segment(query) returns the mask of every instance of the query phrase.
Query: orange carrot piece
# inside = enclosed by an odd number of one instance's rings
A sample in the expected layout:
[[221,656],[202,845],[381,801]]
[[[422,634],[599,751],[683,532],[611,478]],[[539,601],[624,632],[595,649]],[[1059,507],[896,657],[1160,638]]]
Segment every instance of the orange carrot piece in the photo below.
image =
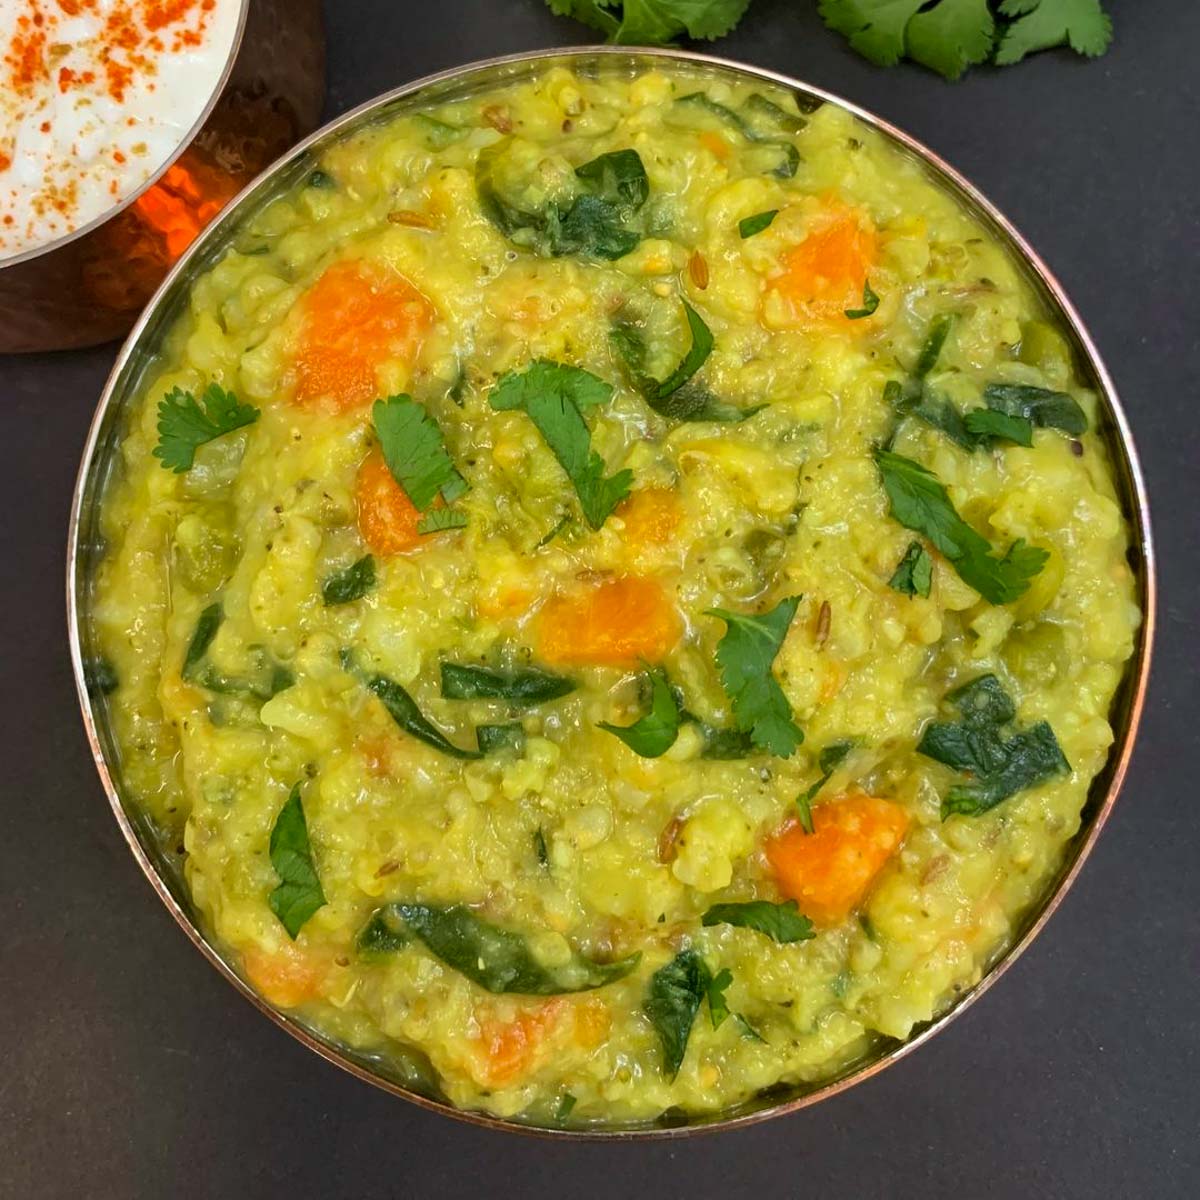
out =
[[713,132],[706,131],[699,134],[700,143],[715,156],[718,160],[724,162],[730,155],[730,146],[721,136]]
[[682,625],[676,608],[661,583],[646,577],[625,577],[608,580],[567,595],[553,597],[543,606],[537,621],[537,640],[540,657],[548,663],[565,665],[635,665],[640,658],[652,662],[661,661],[682,636]]
[[361,261],[340,261],[329,267],[301,299],[302,327],[296,361],[296,398],[300,403],[325,402],[339,412],[355,408],[379,397],[376,368],[391,358],[412,362],[436,314],[431,304],[408,279],[391,269]]
[[814,832],[808,835],[797,821],[790,821],[766,843],[765,853],[782,892],[796,901],[801,911],[819,925],[836,925],[857,907],[881,868],[901,843],[909,823],[904,808],[885,800],[857,793],[815,807],[812,813]]
[[783,253],[780,273],[772,284],[787,300],[798,319],[841,322],[861,327],[862,322],[848,322],[844,310],[861,308],[864,286],[877,259],[878,247],[875,230],[850,209],[831,210],[808,234],[803,241]]
[[534,1065],[547,1035],[566,1008],[566,1002],[560,997],[521,1013],[510,1022],[488,1017],[480,1021],[479,1046],[483,1053],[482,1070],[485,1082],[491,1086],[503,1086],[526,1074]]
[[356,499],[360,534],[369,548],[378,555],[387,556],[411,550],[421,543],[422,535],[417,531],[421,514],[392,475],[381,455],[372,453],[359,468],[356,485]]
[[647,544],[662,545],[668,542],[683,518],[678,496],[668,488],[651,487],[637,490],[618,506],[616,513],[624,522],[624,540],[627,544],[642,545]]
[[317,995],[326,976],[326,964],[314,960],[294,947],[278,953],[271,953],[255,948],[243,952],[243,968],[247,979],[258,993],[271,1004],[280,1008],[294,1008]]

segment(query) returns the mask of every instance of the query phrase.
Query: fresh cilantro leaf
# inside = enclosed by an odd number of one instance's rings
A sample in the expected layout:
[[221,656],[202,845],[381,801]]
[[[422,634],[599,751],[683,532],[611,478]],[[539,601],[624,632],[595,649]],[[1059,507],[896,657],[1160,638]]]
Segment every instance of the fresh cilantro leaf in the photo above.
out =
[[889,581],[889,586],[896,591],[909,596],[920,596],[926,598],[930,595],[932,579],[932,558],[919,542],[912,541]]
[[942,803],[942,820],[953,814],[974,815],[986,812],[1014,794],[1071,770],[1049,724],[1045,720],[1023,730],[1006,733],[1016,716],[1016,706],[993,674],[978,678],[948,694],[945,700],[961,714],[958,722],[934,722],[925,729],[916,751],[971,776],[969,783],[952,785]]
[[417,525],[417,532],[423,535],[466,527],[468,520],[466,514],[459,510],[451,508],[433,509],[423,515]]
[[738,223],[739,234],[742,239],[747,239],[767,229],[773,222],[779,210],[767,210],[745,218]]
[[803,740],[803,734],[794,721],[791,708],[771,669],[800,601],[799,595],[783,599],[771,612],[757,616],[734,613],[721,609],[707,610],[706,614],[726,621],[726,632],[717,647],[716,656],[724,688],[732,703],[736,728],[751,735],[754,745],[780,757],[789,757]]
[[889,451],[876,450],[875,457],[890,504],[891,515],[905,527],[925,536],[955,567],[960,577],[992,604],[1008,604],[1022,595],[1048,558],[1048,552],[1017,539],[1002,558],[992,555],[990,543],[959,517],[944,487],[932,472],[912,460]]
[[270,837],[269,854],[271,864],[281,882],[269,895],[269,906],[293,940],[310,917],[327,903],[316,871],[298,783],[277,815]]
[[681,298],[689,329],[691,344],[685,356],[667,378],[656,386],[653,399],[660,401],[664,400],[684,385],[700,368],[711,354],[714,344],[711,330],[687,300]]
[[1102,55],[1107,49],[1112,39],[1112,22],[1101,7],[1100,0],[1003,0],[998,9],[1002,16],[1015,19],[1004,28],[995,58],[996,65],[1009,65],[1017,62],[1030,53],[1066,44],[1079,54],[1090,57]]
[[723,968],[714,975],[710,975],[706,990],[706,994],[712,1027],[715,1031],[731,1015],[725,996],[725,992],[733,979],[732,972],[727,968]]
[[373,556],[368,554],[326,580],[322,587],[322,595],[325,606],[334,606],[352,602],[363,597],[376,585],[376,565]]
[[1028,448],[1032,446],[1032,423],[1024,416],[1014,416],[987,408],[978,408],[965,413],[964,422],[966,430],[981,443],[1003,440]]
[[581,409],[608,402],[613,392],[611,385],[578,367],[538,360],[522,372],[510,372],[501,377],[492,392],[490,400],[492,408],[500,411],[522,409],[534,423],[575,487],[585,517],[592,528],[599,529],[613,510],[629,493],[633,478],[631,470],[624,469],[611,476],[604,476],[605,465],[600,455],[591,449],[590,433],[582,415]]
[[682,36],[710,40],[722,37],[731,31],[749,7],[750,0],[623,0],[547,0],[550,8],[559,15],[571,17],[604,34],[610,42],[632,45],[668,45]]
[[158,441],[152,453],[160,460],[162,466],[177,473],[187,472],[193,466],[195,453],[200,446],[225,434],[253,423],[259,418],[260,409],[239,403],[235,396],[215,383],[209,383],[199,403],[191,393],[176,387],[158,402]]
[[441,431],[422,405],[405,394],[374,402],[373,421],[384,458],[391,473],[416,508],[423,512],[429,509],[439,494],[451,501],[465,491],[465,484],[444,446]]
[[987,0],[821,0],[819,10],[827,26],[847,36],[853,49],[879,65],[892,66],[905,56],[936,71],[948,79],[957,79],[969,65],[985,61],[991,55],[995,25]]
[[850,320],[864,319],[874,314],[878,307],[880,300],[879,296],[872,290],[868,281],[864,281],[862,301],[861,307],[854,309],[844,309],[844,316]]
[[442,697],[456,700],[497,699],[519,707],[531,706],[562,697],[575,690],[577,685],[573,679],[536,668],[532,668],[503,672],[475,665],[443,662],[440,669]]
[[684,949],[652,975],[643,1007],[659,1037],[667,1075],[673,1079],[677,1076],[685,1055],[688,1041],[695,1018],[706,995],[711,978],[711,972],[698,953],[691,949]]
[[812,922],[800,912],[794,899],[779,903],[764,901],[753,901],[742,903],[725,903],[712,906],[702,915],[702,926],[724,924],[747,928],[764,934],[779,944],[789,944],[814,937]]
[[622,727],[605,722],[599,723],[599,727],[617,736],[635,753],[646,758],[657,758],[666,752],[675,742],[681,722],[681,713],[664,671],[660,668],[652,668],[647,672],[651,688],[651,710],[631,725]]
[[1073,437],[1079,437],[1088,430],[1088,421],[1083,409],[1070,394],[1029,385],[992,383],[986,386],[983,397],[988,409],[1024,419],[1039,427],[1057,429]]

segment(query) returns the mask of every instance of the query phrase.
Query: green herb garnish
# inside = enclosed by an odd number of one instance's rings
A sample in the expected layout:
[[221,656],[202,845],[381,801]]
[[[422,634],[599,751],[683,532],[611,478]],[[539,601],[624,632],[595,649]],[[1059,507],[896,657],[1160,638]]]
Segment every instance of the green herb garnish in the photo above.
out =
[[767,229],[773,222],[779,210],[767,210],[742,219],[738,223],[739,234],[742,239],[747,239]]
[[754,901],[742,903],[725,903],[712,906],[702,916],[702,926],[725,924],[751,929],[764,934],[782,945],[810,939],[815,936],[811,921],[799,912],[795,900],[782,902]]
[[582,415],[583,409],[607,403],[614,392],[611,385],[581,368],[538,360],[521,372],[507,372],[496,384],[489,400],[494,410],[523,410],[535,424],[574,486],[585,517],[593,529],[599,529],[613,510],[629,493],[633,476],[628,468],[606,477],[604,460],[591,447],[590,433]]
[[963,419],[966,430],[980,444],[988,444],[998,441],[1007,441],[1026,448],[1032,447],[1032,423],[1026,418],[984,408],[977,408],[967,412]]
[[119,678],[116,670],[108,659],[102,656],[97,656],[84,661],[83,670],[85,688],[91,695],[107,695],[115,691],[119,684]]
[[312,851],[300,793],[300,785],[296,784],[277,816],[270,836],[269,853],[271,864],[281,882],[268,897],[270,907],[293,940],[312,915],[327,903],[313,862]]
[[635,753],[646,758],[656,758],[665,753],[676,741],[681,721],[680,710],[665,673],[661,668],[650,668],[647,673],[651,689],[651,707],[649,712],[629,726],[618,726],[605,722],[600,722],[599,727],[617,736]]
[[722,968],[714,975],[710,973],[706,991],[712,1028],[716,1030],[731,1015],[725,996],[725,992],[733,979],[732,972],[727,968]]
[[189,682],[194,682],[198,668],[204,658],[224,619],[223,609],[220,602],[213,602],[201,612],[185,654],[181,670],[181,678]]
[[374,588],[376,581],[376,565],[374,557],[368,554],[342,570],[329,577],[322,586],[322,595],[325,606],[334,606],[349,603],[361,598]]
[[830,779],[834,771],[847,756],[855,744],[851,741],[832,742],[822,749],[818,757],[818,764],[822,774],[796,801],[801,826],[805,833],[812,835],[814,830],[811,808],[811,803]]
[[570,678],[534,668],[528,668],[505,672],[472,665],[443,662],[441,666],[441,691],[444,698],[458,700],[495,699],[522,706],[531,706],[562,697],[575,690],[577,684]]
[[914,370],[914,376],[919,380],[923,379],[931,373],[937,364],[953,323],[953,314],[945,314],[938,317],[932,322],[918,357]]
[[369,959],[381,957],[397,952],[407,946],[411,940],[403,926],[398,924],[391,916],[388,909],[384,907],[374,911],[358,935],[355,943],[356,951],[360,957]]
[[392,718],[401,730],[447,755],[461,759],[477,759],[483,756],[482,751],[464,749],[452,743],[444,733],[424,716],[408,692],[398,683],[380,674],[371,674],[363,677],[364,685],[378,697]]
[[1007,604],[1021,596],[1047,561],[1048,552],[1017,539],[1002,558],[992,554],[990,544],[958,515],[944,487],[930,471],[912,460],[885,450],[876,450],[875,457],[890,504],[891,515],[902,525],[926,537],[954,566],[961,578],[992,604]]
[[1026,420],[1038,427],[1055,428],[1072,437],[1079,437],[1088,430],[1088,420],[1081,406],[1070,394],[1029,385],[992,383],[986,386],[983,397],[988,409]]
[[424,407],[407,395],[397,395],[376,402],[373,407],[373,423],[385,461],[391,473],[415,507],[423,513],[430,508],[439,494],[448,503],[462,495],[467,487],[445,448],[441,432]]
[[424,514],[419,521],[417,527],[417,533],[424,535],[450,530],[464,528],[469,523],[466,514],[453,508],[442,508],[432,510]]
[[726,632],[717,647],[716,656],[725,690],[731,700],[737,729],[750,734],[754,745],[780,757],[789,757],[803,740],[803,734],[795,724],[790,706],[771,669],[800,601],[799,595],[783,599],[772,611],[758,616],[734,613],[721,609],[707,610],[706,614],[726,621]]
[[683,35],[698,40],[720,38],[732,29],[748,7],[750,0],[626,0],[623,4],[618,0],[547,0],[551,9],[559,15],[572,17],[605,35],[609,42],[632,45],[668,45]]
[[508,754],[519,757],[525,750],[525,729],[518,721],[500,724],[480,724],[476,730],[477,745],[481,753],[486,756],[497,754]]
[[931,592],[933,560],[919,541],[912,541],[888,582],[893,590],[909,596],[920,596],[927,599]]
[[707,994],[711,973],[699,954],[686,948],[652,975],[644,1005],[644,1009],[658,1034],[662,1048],[666,1072],[672,1080],[677,1076],[685,1055],[690,1032],[701,1004]]
[[847,319],[856,320],[869,317],[874,314],[878,307],[880,300],[879,296],[872,290],[868,281],[864,281],[862,300],[860,308],[844,310],[844,315]]
[[260,415],[260,409],[239,403],[236,397],[215,383],[209,383],[198,403],[193,394],[176,387],[158,402],[158,442],[152,452],[164,468],[180,473],[191,470],[198,447],[230,432],[254,423]]
[[492,994],[555,995],[592,990],[621,979],[635,969],[642,955],[636,954],[614,962],[598,963],[574,952],[568,962],[548,967],[535,958],[524,936],[485,921],[464,905],[439,906],[413,903],[396,903],[385,906],[386,920],[418,938],[434,956]]
[[972,781],[952,786],[942,801],[942,820],[952,815],[979,815],[1015,794],[1071,770],[1050,725],[1043,720],[1023,730],[1011,730],[1017,708],[996,677],[988,673],[949,693],[945,700],[961,714],[957,722],[934,722],[926,728],[916,751],[969,775]]

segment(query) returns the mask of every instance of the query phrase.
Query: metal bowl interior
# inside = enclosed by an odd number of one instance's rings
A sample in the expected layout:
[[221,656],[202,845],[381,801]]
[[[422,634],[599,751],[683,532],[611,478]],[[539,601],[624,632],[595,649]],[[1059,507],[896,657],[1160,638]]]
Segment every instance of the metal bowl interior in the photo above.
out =
[[[426,1107],[480,1125],[568,1138],[619,1139],[678,1136],[698,1131],[735,1128],[805,1107],[863,1080],[915,1049],[983,993],[1029,944],[1062,899],[1094,843],[1119,791],[1131,753],[1148,680],[1155,614],[1155,570],[1146,494],[1130,430],[1110,379],[1080,319],[1056,280],[1022,237],[969,183],[922,145],[872,115],[828,93],[774,73],[715,58],[676,51],[587,47],[574,50],[530,53],[474,64],[420,80],[365,104],[323,128],[253,181],[174,267],[123,347],[96,411],[83,456],[72,507],[67,566],[67,593],[70,648],[83,718],[100,777],[125,838],[154,889],[198,949],[256,1007],[314,1051],[362,1079]],[[818,1084],[775,1087],[734,1110],[704,1115],[667,1111],[655,1123],[552,1129],[453,1108],[440,1093],[435,1073],[420,1052],[389,1062],[337,1045],[295,1017],[272,1008],[252,991],[202,925],[184,885],[180,861],[166,850],[123,786],[120,755],[109,727],[104,701],[88,693],[83,669],[91,650],[89,610],[92,569],[102,552],[96,515],[115,459],[125,413],[196,278],[216,262],[243,220],[309,171],[323,148],[370,124],[541,71],[557,63],[585,72],[635,73],[657,65],[706,75],[735,73],[791,90],[802,109],[833,103],[853,113],[923,164],[930,178],[967,208],[1019,261],[1030,284],[1073,341],[1079,369],[1101,399],[1102,427],[1133,536],[1132,563],[1144,616],[1136,649],[1113,707],[1115,743],[1105,768],[1092,784],[1080,828],[1040,901],[1026,913],[1016,936],[988,966],[981,979],[903,1042],[880,1039],[863,1057]]]

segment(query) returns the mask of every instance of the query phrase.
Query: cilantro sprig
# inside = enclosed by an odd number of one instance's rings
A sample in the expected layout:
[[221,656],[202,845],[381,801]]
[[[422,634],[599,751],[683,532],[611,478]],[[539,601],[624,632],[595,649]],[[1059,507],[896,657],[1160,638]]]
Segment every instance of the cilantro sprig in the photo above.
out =
[[449,504],[468,489],[446,449],[440,429],[423,406],[407,395],[394,395],[373,405],[373,423],[385,461],[391,473],[416,508],[424,513],[431,507],[439,494]]
[[593,529],[599,529],[618,504],[629,494],[634,475],[626,468],[606,477],[604,460],[591,447],[591,435],[583,416],[586,409],[608,403],[613,393],[612,385],[581,368],[540,359],[522,371],[507,372],[497,383],[490,397],[491,407],[498,411],[522,410],[530,417],[573,484],[586,519]]
[[1048,551],[1028,545],[1021,538],[1014,542],[1002,557],[995,556],[988,541],[959,516],[945,488],[933,473],[919,463],[890,451],[876,450],[875,457],[893,517],[907,528],[926,537],[954,566],[961,578],[994,605],[1008,604],[1020,597],[1048,559]]
[[162,467],[183,474],[193,466],[196,451],[199,447],[228,433],[254,423],[260,415],[260,410],[250,405],[240,403],[235,395],[214,382],[209,384],[198,401],[192,393],[176,387],[158,402],[158,442],[152,453],[160,460]]
[[771,669],[802,597],[792,596],[784,599],[771,611],[758,616],[734,613],[723,609],[707,610],[706,614],[726,621],[726,631],[717,647],[716,656],[724,688],[732,703],[736,728],[750,735],[754,745],[779,757],[789,757],[803,741],[803,734],[794,721],[791,706]]
[[[999,66],[1012,65],[1033,52],[1064,46],[1086,57],[1096,57],[1106,52],[1112,38],[1112,23],[1099,0],[978,0],[818,0],[821,17],[830,29],[844,35],[853,49],[877,65],[892,66],[905,57],[955,81],[970,66],[989,61]],[[750,0],[545,0],[554,13],[573,18],[602,33],[609,42],[625,44],[668,45],[685,36],[698,40],[719,38],[731,31],[749,8]]]

